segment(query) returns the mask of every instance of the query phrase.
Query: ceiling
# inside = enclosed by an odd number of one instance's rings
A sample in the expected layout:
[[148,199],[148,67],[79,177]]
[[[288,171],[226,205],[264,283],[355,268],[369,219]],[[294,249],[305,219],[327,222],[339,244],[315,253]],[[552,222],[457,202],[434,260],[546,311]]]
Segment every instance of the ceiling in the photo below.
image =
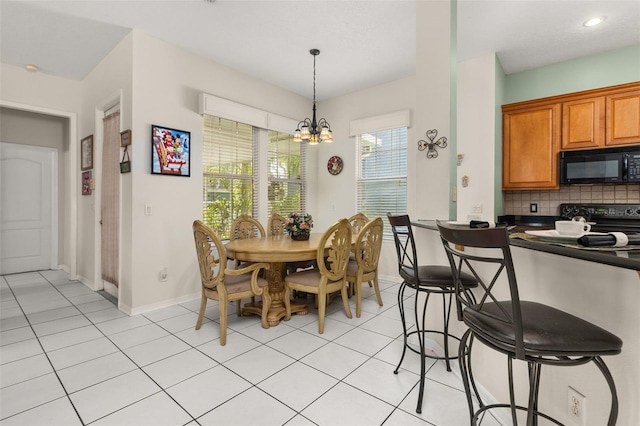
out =
[[[316,47],[322,52],[317,58],[317,100],[323,100],[415,74],[416,40],[415,1],[403,0],[254,0],[141,0],[135,1],[113,0],[0,0],[0,61],[22,67],[30,63],[38,65],[41,72],[81,81],[117,43],[133,29],[144,32],[239,71],[309,98],[313,92],[313,59],[308,50]],[[504,70],[508,74],[623,47],[640,44],[640,1],[634,0],[458,0],[458,60],[466,60],[495,51]],[[587,28],[581,24],[589,18],[600,15],[608,17],[599,27]],[[177,67],[181,64],[163,64]]]

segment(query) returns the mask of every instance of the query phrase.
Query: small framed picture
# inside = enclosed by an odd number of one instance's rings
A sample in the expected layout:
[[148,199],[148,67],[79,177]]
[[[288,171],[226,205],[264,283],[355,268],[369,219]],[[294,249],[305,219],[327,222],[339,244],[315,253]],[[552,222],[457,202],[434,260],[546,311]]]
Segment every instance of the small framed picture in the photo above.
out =
[[82,195],[91,195],[92,191],[91,184],[92,177],[92,173],[91,171],[87,171],[82,173]]
[[93,135],[90,135],[81,140],[81,170],[89,170],[93,168]]
[[131,171],[131,166],[130,161],[124,161],[120,163],[120,170],[121,174],[128,173],[132,172]]
[[125,147],[130,145],[131,143],[131,130],[129,129],[120,133],[121,139],[121,147]]

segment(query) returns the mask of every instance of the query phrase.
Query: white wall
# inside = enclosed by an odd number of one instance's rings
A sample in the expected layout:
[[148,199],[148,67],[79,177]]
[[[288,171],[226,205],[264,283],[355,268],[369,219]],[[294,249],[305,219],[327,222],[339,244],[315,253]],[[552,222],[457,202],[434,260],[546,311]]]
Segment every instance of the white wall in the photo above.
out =
[[[132,160],[130,217],[131,247],[127,260],[131,265],[125,267],[132,272],[123,278],[123,283],[132,289],[129,309],[133,312],[140,312],[198,296],[200,291],[199,273],[191,228],[193,220],[202,217],[202,167],[200,159],[202,155],[202,118],[198,113],[198,94],[204,92],[291,118],[307,114],[311,107],[311,101],[240,73],[142,33],[133,32],[133,63]],[[191,177],[151,175],[151,156],[150,127],[152,123],[191,132]],[[168,282],[158,282],[158,272],[166,266],[168,271]],[[144,216],[144,206],[147,202],[152,205],[154,215]],[[312,151],[308,160],[316,162]],[[311,198],[316,198],[311,188]],[[168,67],[164,64],[180,64]],[[312,173],[310,181],[316,180]]]
[[[495,168],[502,164],[495,164],[495,86],[496,76],[494,53],[458,63],[458,75],[457,136],[457,153],[451,152],[456,157],[458,153],[464,155],[461,165],[457,167],[457,220],[467,220],[472,216],[487,220],[495,220],[495,186],[502,184],[495,181]],[[464,175],[469,177],[468,186],[463,188],[461,180]],[[481,205],[482,213],[474,212],[474,206]]]

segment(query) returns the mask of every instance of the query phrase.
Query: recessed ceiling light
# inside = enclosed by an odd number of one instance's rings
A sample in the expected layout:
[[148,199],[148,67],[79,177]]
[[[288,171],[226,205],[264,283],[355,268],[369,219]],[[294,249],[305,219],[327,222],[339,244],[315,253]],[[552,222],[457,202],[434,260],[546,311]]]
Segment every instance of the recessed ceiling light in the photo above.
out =
[[27,71],[33,72],[37,72],[39,69],[39,67],[37,65],[33,64],[28,64],[24,66]]
[[605,16],[601,16],[599,17],[591,18],[583,23],[583,26],[588,27],[596,26],[596,25],[600,24],[606,20],[606,18]]

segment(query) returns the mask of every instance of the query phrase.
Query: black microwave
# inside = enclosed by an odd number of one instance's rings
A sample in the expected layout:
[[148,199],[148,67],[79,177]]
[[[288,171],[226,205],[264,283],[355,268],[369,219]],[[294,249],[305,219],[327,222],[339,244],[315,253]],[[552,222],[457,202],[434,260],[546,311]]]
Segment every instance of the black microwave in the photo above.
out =
[[567,151],[560,152],[560,184],[584,184],[607,183],[625,183],[640,182],[640,146],[631,146],[602,149]]

